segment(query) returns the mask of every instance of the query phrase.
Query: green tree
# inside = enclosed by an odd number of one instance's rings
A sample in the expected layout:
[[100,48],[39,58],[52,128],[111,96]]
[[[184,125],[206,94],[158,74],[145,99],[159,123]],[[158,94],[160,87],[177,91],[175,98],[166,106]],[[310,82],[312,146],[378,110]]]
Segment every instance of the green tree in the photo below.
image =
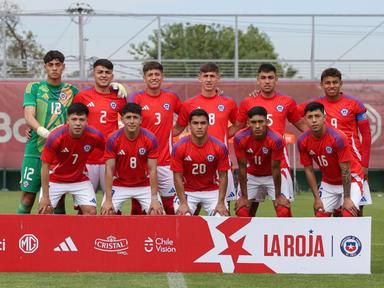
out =
[[[234,65],[233,60],[235,52],[235,46],[234,41],[235,37],[234,28],[215,24],[210,25],[200,24],[193,25],[188,23],[176,23],[163,26],[161,30],[161,40],[162,56],[166,77],[194,77],[198,74],[200,62],[194,62],[188,61],[175,63],[169,60],[184,59],[205,59],[219,62],[223,76],[233,77],[234,73]],[[273,44],[265,33],[260,32],[258,28],[251,25],[244,31],[238,30],[239,59],[250,60],[265,59],[276,64],[278,71],[280,77],[292,77],[298,72],[291,66],[283,66],[277,63],[278,54],[274,50]],[[136,59],[151,58],[155,59],[158,58],[158,36],[157,31],[153,31],[148,40],[137,44],[131,44],[129,51]],[[239,77],[255,77],[258,67],[256,63],[239,62]],[[227,60],[229,61],[223,62],[219,60]]]
[[16,13],[20,12],[20,7],[16,4],[10,1],[4,1],[0,3],[0,8],[4,15],[1,20],[1,25],[5,25],[6,31],[6,39],[0,39],[0,42],[6,40],[7,71],[7,75],[13,77],[25,77],[29,78],[42,76],[43,71],[41,68],[41,62],[37,62],[36,59],[40,60],[44,55],[44,51],[40,44],[37,42],[35,34],[30,31],[19,31],[18,27],[20,20]]

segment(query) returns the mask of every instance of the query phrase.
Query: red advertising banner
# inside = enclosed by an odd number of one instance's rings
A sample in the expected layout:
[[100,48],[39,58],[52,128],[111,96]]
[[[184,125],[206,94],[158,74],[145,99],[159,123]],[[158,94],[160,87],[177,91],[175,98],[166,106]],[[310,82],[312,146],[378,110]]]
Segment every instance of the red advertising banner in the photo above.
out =
[[331,273],[360,274],[370,273],[371,237],[371,217],[351,218],[256,218],[177,216],[93,216],[39,215],[0,215],[0,272],[84,272],[88,271],[105,272],[213,272],[236,273],[309,273],[314,274]]
[[[25,137],[24,132],[26,127],[23,117],[23,97],[24,89],[27,84],[25,81],[0,81],[0,168],[15,169],[20,169],[24,150]],[[373,139],[370,166],[372,168],[384,168],[384,142],[382,120],[384,113],[384,103],[383,99],[384,91],[384,82],[344,82],[343,89],[345,93],[355,96],[361,99],[368,108],[368,116],[370,120]],[[299,103],[323,95],[317,81],[280,81],[278,87],[281,92],[291,96]],[[255,81],[221,81],[220,87],[226,95],[233,97],[238,104],[244,98],[255,88]],[[182,101],[199,93],[199,85],[197,81],[181,81],[179,82],[167,82],[162,86],[177,93]],[[124,82],[130,92],[145,88],[142,82]],[[75,82],[74,85],[81,89],[91,84],[84,82]],[[288,125],[288,131],[298,135],[298,131],[291,125]]]

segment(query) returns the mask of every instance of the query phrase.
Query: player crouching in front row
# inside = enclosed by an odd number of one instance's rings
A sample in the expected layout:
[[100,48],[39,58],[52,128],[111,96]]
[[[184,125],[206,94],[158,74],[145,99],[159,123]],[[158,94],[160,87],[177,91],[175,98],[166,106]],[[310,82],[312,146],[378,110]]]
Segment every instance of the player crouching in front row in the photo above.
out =
[[202,109],[195,109],[190,113],[188,124],[192,135],[184,137],[175,144],[172,151],[171,168],[174,174],[174,180],[177,196],[174,201],[174,207],[177,215],[193,215],[199,203],[205,209],[208,215],[215,215],[228,216],[229,214],[225,199],[225,195],[227,190],[228,177],[227,172],[229,168],[228,151],[224,144],[214,137],[208,135],[209,117],[207,112]]
[[67,193],[72,194],[76,202],[84,215],[96,215],[96,198],[92,185],[87,176],[85,167],[88,157],[95,148],[104,149],[105,142],[103,134],[94,128],[87,126],[87,118],[89,111],[87,107],[81,103],[74,103],[67,109],[67,124],[56,128],[50,134],[43,149],[41,157],[42,163],[41,173],[42,191],[40,194],[39,209],[38,210],[39,214],[52,214],[53,210],[62,196]]
[[127,103],[122,109],[122,120],[124,127],[113,133],[107,140],[105,151],[105,168],[106,172],[105,183],[105,192],[101,210],[101,215],[111,215],[119,212],[124,201],[134,198],[139,202],[147,214],[158,215],[165,214],[158,194],[157,173],[158,144],[155,136],[147,129],[141,128],[142,118],[141,114],[142,110],[141,106],[135,103]]
[[[323,104],[316,102],[312,102],[307,104],[304,110],[304,116],[310,130],[303,133],[298,140],[298,146],[300,153],[301,162],[304,167],[307,181],[314,195],[314,211],[316,217],[330,217],[334,211],[342,206],[342,216],[357,216],[359,211],[359,203],[363,194],[363,182],[364,176],[362,168],[357,159],[354,158],[346,135],[342,132],[325,124],[325,116]],[[312,163],[315,161],[322,173],[322,181],[319,189],[318,189]]]
[[[272,198],[277,217],[291,217],[290,203],[292,187],[289,180],[290,174],[286,175],[281,175],[281,165],[284,155],[284,141],[282,137],[267,126],[267,113],[266,109],[260,106],[255,106],[248,111],[248,127],[236,133],[234,140],[234,146],[239,168],[239,176],[240,196],[236,203],[235,208],[237,216],[255,216],[259,204],[268,195]],[[249,212],[250,201],[254,201],[257,205],[255,210]]]

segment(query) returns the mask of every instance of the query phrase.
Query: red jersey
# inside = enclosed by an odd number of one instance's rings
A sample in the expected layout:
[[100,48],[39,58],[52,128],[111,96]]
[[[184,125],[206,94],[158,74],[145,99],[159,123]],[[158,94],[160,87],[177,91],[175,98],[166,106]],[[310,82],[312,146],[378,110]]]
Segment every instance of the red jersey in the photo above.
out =
[[237,105],[234,100],[226,96],[220,95],[216,95],[212,97],[206,97],[202,95],[198,95],[185,101],[182,106],[177,122],[180,126],[184,127],[188,125],[189,115],[192,111],[198,108],[204,109],[208,113],[209,117],[209,126],[208,133],[226,144],[228,143],[228,123],[235,123],[237,117],[238,111]]
[[277,93],[272,97],[268,98],[264,97],[260,92],[257,96],[250,96],[244,99],[240,104],[239,110],[239,114],[236,120],[241,123],[246,123],[247,119],[247,112],[252,108],[256,106],[262,106],[267,110],[268,114],[267,118],[269,122],[268,124],[270,128],[282,135],[285,133],[286,127],[286,118],[290,123],[295,123],[301,119],[301,115],[297,114],[297,106],[295,101],[289,96],[284,95]]
[[215,137],[209,136],[207,142],[200,146],[199,146],[192,142],[191,135],[184,137],[174,145],[172,153],[171,169],[175,172],[183,173],[185,191],[191,192],[202,191],[210,191],[218,189],[218,178],[217,171],[226,171],[230,168],[228,156],[228,151],[225,145],[217,139]]
[[156,138],[151,132],[144,128],[140,128],[140,131],[136,139],[132,140],[128,139],[124,132],[124,128],[121,128],[110,136],[107,141],[105,153],[105,160],[114,158],[116,161],[113,184],[114,186],[131,187],[141,187],[150,185],[148,169],[148,158],[158,158],[158,146]]
[[237,158],[246,158],[248,163],[246,172],[254,176],[268,176],[272,175],[272,169],[271,164],[272,160],[283,161],[284,142],[283,139],[279,134],[268,128],[265,138],[261,139],[256,139],[253,135],[251,128],[246,128],[237,132],[234,138],[234,147]]
[[161,89],[160,94],[155,96],[149,95],[144,91],[136,92],[129,96],[128,101],[139,104],[142,108],[142,127],[146,128],[156,135],[158,142],[159,150],[158,166],[165,166],[170,165],[170,157],[172,141],[172,134],[174,113],[179,114],[180,109],[182,104],[177,95],[170,91]]
[[[118,129],[118,115],[121,111],[122,107],[126,104],[126,99],[119,99],[116,94],[112,92],[108,94],[98,93],[94,87],[90,89],[81,91],[74,97],[74,103],[79,102],[87,106],[89,110],[88,120],[88,124],[102,132],[106,139],[112,133]],[[104,149],[98,149],[98,148],[93,151],[88,159],[88,164],[104,164],[104,158],[103,160]]]
[[[354,97],[341,93],[340,98],[336,101],[329,101],[326,96],[313,100],[323,104],[326,112],[326,123],[342,131],[347,135],[349,143],[351,146],[354,154],[364,167],[368,167],[369,163],[370,150],[371,138],[369,125],[369,121],[366,113],[367,109],[361,101]],[[359,137],[359,129],[361,130],[361,125],[366,125],[369,129],[366,129],[368,139],[362,136],[363,146]],[[301,115],[304,115],[304,108],[310,102],[305,102],[300,105]],[[360,131],[363,135],[362,131]]]
[[364,178],[361,166],[351,152],[351,148],[348,142],[346,135],[342,132],[329,126],[326,126],[326,133],[319,139],[315,138],[310,130],[303,133],[298,140],[298,146],[300,153],[301,162],[304,167],[308,166],[312,166],[312,160],[316,162],[322,173],[322,181],[334,185],[341,185],[342,183],[341,171],[339,163],[348,162],[350,163],[350,171],[357,174],[362,178]]
[[51,132],[42,151],[41,160],[51,165],[51,172],[49,176],[49,182],[66,183],[73,183],[88,180],[87,173],[85,166],[89,157],[94,149],[98,149],[103,150],[105,145],[105,140],[103,134],[99,131],[91,127],[86,126],[82,135],[80,138],[73,138],[69,133],[69,126],[68,124],[58,127]]

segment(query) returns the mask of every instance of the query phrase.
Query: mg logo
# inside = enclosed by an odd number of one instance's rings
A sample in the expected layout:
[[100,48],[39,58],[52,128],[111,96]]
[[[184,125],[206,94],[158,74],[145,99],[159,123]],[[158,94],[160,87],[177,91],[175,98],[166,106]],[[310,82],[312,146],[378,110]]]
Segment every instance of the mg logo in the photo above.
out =
[[19,240],[19,247],[22,252],[28,254],[34,253],[38,248],[39,244],[38,238],[35,235],[31,234],[24,234]]
[[372,137],[372,143],[373,143],[378,140],[381,135],[382,127],[382,118],[379,112],[372,106],[364,103],[367,109],[367,115],[370,122],[370,125]]

